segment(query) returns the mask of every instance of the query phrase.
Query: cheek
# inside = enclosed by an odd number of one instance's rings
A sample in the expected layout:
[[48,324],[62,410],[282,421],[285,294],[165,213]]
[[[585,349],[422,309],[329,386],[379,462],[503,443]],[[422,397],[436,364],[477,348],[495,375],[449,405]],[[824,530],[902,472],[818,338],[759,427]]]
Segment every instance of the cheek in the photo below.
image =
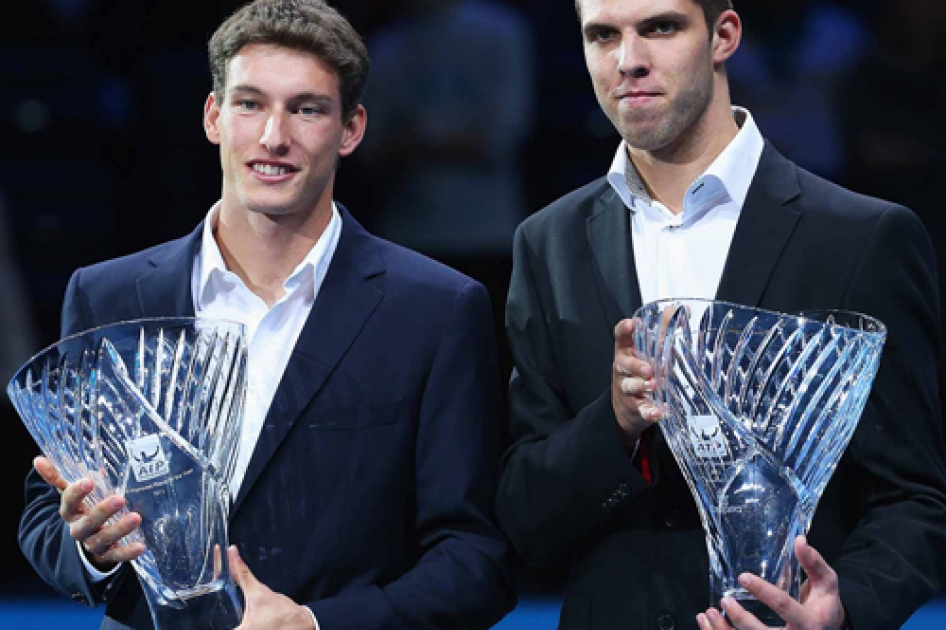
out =
[[229,138],[230,140],[229,145],[232,151],[239,152],[255,146],[257,145],[260,135],[249,132],[249,130],[241,129],[232,134]]
[[673,68],[673,72],[680,83],[695,83],[704,82],[707,76],[712,76],[712,57],[708,49],[704,50],[693,51],[689,56],[682,58]]
[[590,75],[595,93],[599,96],[599,100],[609,93],[612,87],[613,79],[611,75],[603,66],[603,63],[598,65],[589,67]]
[[607,56],[600,53],[588,53],[586,56],[586,65],[589,73],[596,88],[603,82],[606,82],[609,75],[608,62]]
[[232,151],[236,150],[238,151],[255,145],[259,140],[262,135],[262,128],[260,124],[250,119],[242,119],[234,117],[227,120],[221,126],[219,130],[221,141]]
[[310,162],[321,164],[330,161],[334,161],[343,140],[343,132],[335,129],[312,129],[302,137],[302,143],[306,150],[307,155]]

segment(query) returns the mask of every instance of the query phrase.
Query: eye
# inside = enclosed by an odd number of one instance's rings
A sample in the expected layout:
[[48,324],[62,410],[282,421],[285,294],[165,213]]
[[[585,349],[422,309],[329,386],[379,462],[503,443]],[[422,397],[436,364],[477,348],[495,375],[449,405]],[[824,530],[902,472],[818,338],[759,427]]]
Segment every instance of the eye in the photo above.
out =
[[235,106],[239,109],[246,111],[257,111],[260,107],[258,102],[248,99],[241,99],[235,102]]
[[651,34],[661,36],[666,36],[675,34],[680,30],[680,26],[677,22],[671,21],[661,21],[651,24],[647,30]]
[[601,27],[588,30],[587,37],[589,42],[601,44],[611,42],[617,37],[618,33],[616,29]]
[[304,105],[299,107],[296,111],[300,114],[304,116],[315,116],[320,115],[326,113],[323,107],[316,105]]

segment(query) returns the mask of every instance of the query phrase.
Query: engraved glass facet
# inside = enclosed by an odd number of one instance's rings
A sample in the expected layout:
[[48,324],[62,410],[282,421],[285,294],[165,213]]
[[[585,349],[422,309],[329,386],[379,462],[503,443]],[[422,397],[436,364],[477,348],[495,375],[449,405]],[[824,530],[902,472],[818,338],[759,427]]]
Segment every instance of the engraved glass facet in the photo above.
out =
[[246,348],[242,324],[187,318],[140,320],[101,327],[63,340],[31,359],[15,376],[6,390],[33,438],[68,482],[90,477],[96,485],[86,501],[90,506],[113,494],[125,496],[127,506],[112,521],[133,510],[142,516],[141,526],[122,543],[142,541],[148,550],[132,563],[146,596],[156,628],[160,630],[200,628],[231,629],[239,625],[243,610],[227,565],[227,527],[231,498],[229,485],[236,459],[242,422],[246,372]]
[[794,537],[808,532],[817,504],[855,430],[879,364],[886,333],[885,325],[869,316],[843,311],[812,311],[784,314],[715,301],[680,299],[648,303],[636,312],[635,340],[638,353],[653,366],[657,381],[655,400],[665,414],[659,425],[694,496],[704,527],[709,558],[711,605],[716,606],[724,595],[734,597],[766,623],[781,624],[781,620],[737,583],[740,573],[752,572],[799,597],[800,570],[792,549]]

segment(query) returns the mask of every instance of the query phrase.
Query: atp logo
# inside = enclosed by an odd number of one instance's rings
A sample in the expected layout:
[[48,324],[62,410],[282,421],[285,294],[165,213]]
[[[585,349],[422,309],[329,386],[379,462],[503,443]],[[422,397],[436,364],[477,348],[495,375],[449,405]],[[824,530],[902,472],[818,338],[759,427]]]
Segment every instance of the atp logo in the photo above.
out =
[[126,441],[126,447],[135,478],[139,482],[147,481],[168,474],[170,470],[168,462],[161,445],[159,435],[153,434],[133,440]]
[[687,418],[691,444],[696,455],[701,459],[712,458],[725,458],[729,454],[726,439],[722,433],[718,418],[713,415],[692,415]]

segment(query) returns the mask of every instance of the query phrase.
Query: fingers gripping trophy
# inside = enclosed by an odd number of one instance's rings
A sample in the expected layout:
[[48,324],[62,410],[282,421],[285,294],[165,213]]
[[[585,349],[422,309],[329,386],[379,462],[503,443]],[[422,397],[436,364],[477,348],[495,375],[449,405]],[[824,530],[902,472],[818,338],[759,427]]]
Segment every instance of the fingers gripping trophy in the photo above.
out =
[[808,532],[818,501],[853,434],[868,397],[886,337],[886,328],[880,321],[861,314],[839,311],[819,311],[785,314],[716,301],[686,299],[653,301],[636,312],[635,345],[654,370],[657,385],[653,398],[663,417],[659,425],[696,501],[706,535],[709,560],[711,602],[731,596],[768,625],[784,625],[781,619],[738,583],[740,573],[753,573],[782,588],[797,600],[800,592],[800,566],[792,550],[795,538]]
[[143,552],[131,561],[145,594],[156,629],[233,629],[241,623],[242,607],[230,573],[227,555],[227,529],[231,498],[230,484],[238,449],[246,384],[246,348],[243,326],[232,322],[186,318],[138,320],[98,328],[65,339],[38,354],[19,370],[6,390],[24,423],[54,469],[40,472],[60,477],[64,485],[86,480],[85,508],[91,510],[107,500],[123,506],[105,525],[134,523],[118,546],[142,546]]

